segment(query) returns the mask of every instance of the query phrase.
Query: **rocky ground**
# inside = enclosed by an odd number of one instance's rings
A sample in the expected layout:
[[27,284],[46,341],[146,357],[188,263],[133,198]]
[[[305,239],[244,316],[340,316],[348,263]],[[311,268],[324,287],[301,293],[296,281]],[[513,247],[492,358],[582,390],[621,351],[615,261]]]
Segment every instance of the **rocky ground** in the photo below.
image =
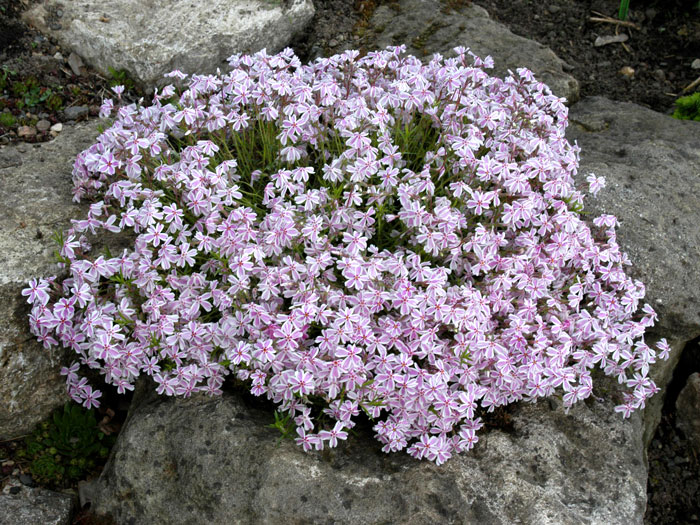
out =
[[[626,25],[614,23],[617,0],[553,0],[546,2],[527,0],[474,0],[474,4],[484,7],[493,19],[505,24],[512,32],[550,47],[565,62],[564,71],[577,79],[581,97],[600,96],[619,101],[632,102],[666,114],[672,112],[674,100],[680,95],[692,92],[700,76],[700,7],[696,1],[633,1]],[[6,162],[1,149],[4,144],[46,142],[59,135],[65,127],[95,116],[100,102],[112,83],[125,83],[138,92],[124,72],[113,70],[109,76],[96,72],[67,50],[20,21],[20,14],[29,7],[29,0],[0,0],[0,163]],[[696,341],[690,345],[669,388],[660,425],[649,449],[648,503],[645,522],[649,524],[700,523],[700,462],[691,449],[685,436],[675,427],[675,399],[691,373],[700,369],[697,359],[686,356],[698,355]],[[308,30],[293,43],[294,50],[305,60],[351,48],[365,48],[372,39],[372,18],[379,7],[395,8],[399,2],[391,0],[315,0],[316,15]],[[0,473],[3,484],[12,477],[27,485],[34,484],[30,477],[19,478],[23,465],[5,462]],[[441,13],[449,20],[452,10],[471,3],[467,0],[447,0],[440,4]],[[0,460],[6,460],[16,441],[0,442]],[[427,34],[407,35],[411,45],[419,49],[424,39],[432,36]],[[50,24],[61,24],[62,12],[53,10]],[[74,523],[87,523],[86,514],[80,514]],[[601,45],[607,39],[618,40]]]

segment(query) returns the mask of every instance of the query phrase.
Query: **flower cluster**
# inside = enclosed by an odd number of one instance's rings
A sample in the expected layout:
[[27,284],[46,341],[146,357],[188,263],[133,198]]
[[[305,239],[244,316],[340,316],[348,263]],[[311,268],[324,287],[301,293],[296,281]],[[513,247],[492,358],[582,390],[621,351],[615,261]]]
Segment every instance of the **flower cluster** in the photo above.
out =
[[[228,374],[250,386],[251,393],[271,399],[297,430],[297,442],[307,450],[337,446],[363,410],[374,422],[374,431],[387,452],[406,449],[410,455],[439,463],[477,443],[481,411],[519,401],[560,394],[566,407],[591,395],[593,368],[618,378],[627,389],[618,411],[627,416],[658,390],[648,376],[649,366],[669,351],[663,340],[655,351],[643,341],[644,330],[655,322],[654,310],[642,304],[644,285],[627,277],[622,269],[629,261],[616,242],[616,218],[605,214],[589,226],[581,217],[583,194],[574,184],[579,149],[566,141],[567,107],[524,68],[502,80],[484,72],[493,64],[457,47],[454,59],[435,55],[427,65],[396,47],[362,56],[354,50],[303,66],[289,49],[277,54],[234,55],[226,75],[192,76],[172,72],[173,84],[157,92],[150,107],[104,102],[103,114],[117,113],[113,125],[77,158],[73,172],[76,200],[93,199],[86,219],[76,221],[60,239],[63,277],[32,281],[24,292],[32,306],[31,329],[45,345],[72,348],[79,360],[63,370],[71,397],[88,407],[98,405],[100,396],[79,373],[80,366],[98,370],[121,392],[132,389],[140,374],[151,376],[160,394],[186,396],[199,392],[218,395]],[[92,253],[90,242],[120,232],[134,244],[115,255]],[[604,186],[604,178],[588,177],[592,194]]]

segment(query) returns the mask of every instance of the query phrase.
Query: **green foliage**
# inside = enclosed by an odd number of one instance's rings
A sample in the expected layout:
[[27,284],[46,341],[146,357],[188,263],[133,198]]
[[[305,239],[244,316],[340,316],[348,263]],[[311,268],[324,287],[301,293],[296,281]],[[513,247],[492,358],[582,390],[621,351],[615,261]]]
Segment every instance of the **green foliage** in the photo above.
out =
[[693,93],[694,94],[677,99],[675,103],[676,108],[672,116],[677,119],[684,120],[689,120],[700,121],[700,92]]
[[629,6],[629,0],[621,0],[620,2],[618,14],[618,18],[621,20],[625,20],[627,17]]
[[52,487],[60,487],[65,483],[79,480],[95,467],[98,462],[106,458],[115,436],[107,436],[100,431],[93,410],[87,410],[75,403],[66,403],[63,409],[55,412],[51,420],[41,423],[33,433],[25,439],[25,448],[19,451],[19,455],[29,461],[29,470],[36,481],[41,484]]
[[112,67],[108,67],[108,70],[112,78],[110,81],[110,86],[114,87],[115,86],[120,85],[124,86],[125,90],[129,91],[134,88],[134,82],[129,76],[128,72],[122,69],[118,70]]
[[63,106],[63,99],[58,93],[54,93],[49,95],[45,102],[47,108],[52,111],[56,111],[60,110]]
[[10,70],[7,66],[3,65],[0,69],[0,91],[6,90],[5,89],[9,83],[9,79],[17,74],[16,71]]
[[10,113],[4,112],[5,113],[0,113],[0,126],[7,128],[11,128],[15,125],[16,121],[15,117]]
[[18,109],[28,108],[31,109],[44,103],[51,109],[58,109],[62,104],[62,98],[58,95],[54,93],[50,87],[41,86],[36,77],[31,76],[22,81],[17,81],[13,83],[11,88],[12,92],[18,99],[16,105]]
[[275,422],[267,426],[270,428],[278,429],[281,434],[280,441],[284,439],[291,439],[294,434],[294,424],[289,413],[282,413],[276,410],[274,414]]

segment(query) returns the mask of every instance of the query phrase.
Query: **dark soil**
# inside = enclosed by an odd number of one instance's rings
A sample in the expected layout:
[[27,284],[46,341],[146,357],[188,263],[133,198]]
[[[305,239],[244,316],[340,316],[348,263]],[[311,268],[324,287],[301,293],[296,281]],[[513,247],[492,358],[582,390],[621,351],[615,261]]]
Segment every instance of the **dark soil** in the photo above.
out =
[[674,372],[673,377],[667,388],[662,420],[648,450],[649,469],[647,495],[648,501],[645,523],[651,525],[700,524],[700,461],[699,452],[692,449],[686,436],[676,428],[676,415],[675,404],[679,394],[686,384],[689,376],[696,372],[700,372],[700,340],[695,340],[687,345]]
[[[571,73],[580,83],[581,96],[603,96],[610,99],[637,103],[663,113],[669,113],[675,101],[685,88],[700,76],[700,69],[691,68],[692,62],[700,57],[700,4],[695,0],[631,0],[627,21],[635,23],[636,29],[613,24],[591,21],[591,17],[601,17],[594,12],[613,18],[617,17],[619,0],[473,0],[487,10],[492,18],[504,24],[514,33],[537,41],[549,47],[572,68]],[[598,37],[625,33],[630,38],[623,44],[615,43],[597,47],[593,44]],[[634,74],[623,74],[623,68],[631,68]]]
[[[19,17],[27,5],[19,0],[0,0],[0,145],[20,140],[31,143],[49,141],[56,133],[48,129],[51,125],[96,116],[103,98],[107,95],[110,82],[87,67],[81,67],[77,75],[68,64],[69,53],[23,23]],[[65,110],[72,107],[86,108],[83,114],[73,119]]]

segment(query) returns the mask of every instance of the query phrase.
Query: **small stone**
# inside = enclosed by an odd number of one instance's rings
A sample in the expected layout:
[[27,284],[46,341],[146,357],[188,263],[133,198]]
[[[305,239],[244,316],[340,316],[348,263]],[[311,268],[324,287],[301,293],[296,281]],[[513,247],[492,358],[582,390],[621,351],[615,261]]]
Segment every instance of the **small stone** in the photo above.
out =
[[36,135],[37,131],[33,126],[22,126],[18,128],[17,133],[19,137],[23,138],[32,137]]
[[691,63],[691,68],[694,69],[700,69],[700,58],[696,59]]
[[609,35],[601,36],[597,37],[594,43],[594,47],[599,47],[613,43],[621,43],[627,41],[629,37],[627,34],[623,33],[618,35]]
[[336,47],[338,45],[338,41],[335,39],[331,39],[328,43],[328,45],[332,48]]
[[77,76],[81,76],[81,69],[84,65],[82,60],[80,56],[73,52],[72,51],[68,58],[68,63],[73,73]]
[[40,120],[36,125],[36,129],[40,132],[45,132],[49,130],[51,126],[51,123],[47,120]]
[[50,127],[50,131],[54,133],[59,133],[62,131],[63,127],[62,123],[56,123]]
[[666,80],[666,76],[665,72],[661,69],[658,69],[654,70],[653,75],[656,80],[660,82],[662,82]]
[[53,56],[53,58],[59,61],[61,61],[65,58],[63,56],[60,52],[56,52]]
[[619,73],[626,77],[630,79],[634,78],[635,72],[635,71],[632,67],[628,66],[623,66],[619,71]]
[[25,474],[20,474],[19,479],[22,484],[26,486],[32,487],[36,485],[31,475]]
[[62,29],[62,24],[56,22],[52,22],[49,26],[51,30],[57,30],[55,31]]
[[21,489],[22,488],[18,486],[14,486],[10,488],[10,494],[11,494],[15,495],[19,493]]
[[55,12],[55,16],[58,18],[62,18],[63,14],[63,11],[61,9],[57,9]]
[[64,115],[67,120],[75,120],[82,117],[87,115],[90,109],[86,106],[73,106],[65,109],[64,111]]
[[557,5],[552,4],[548,6],[548,10],[550,12],[548,13],[555,14],[561,11],[561,7]]

